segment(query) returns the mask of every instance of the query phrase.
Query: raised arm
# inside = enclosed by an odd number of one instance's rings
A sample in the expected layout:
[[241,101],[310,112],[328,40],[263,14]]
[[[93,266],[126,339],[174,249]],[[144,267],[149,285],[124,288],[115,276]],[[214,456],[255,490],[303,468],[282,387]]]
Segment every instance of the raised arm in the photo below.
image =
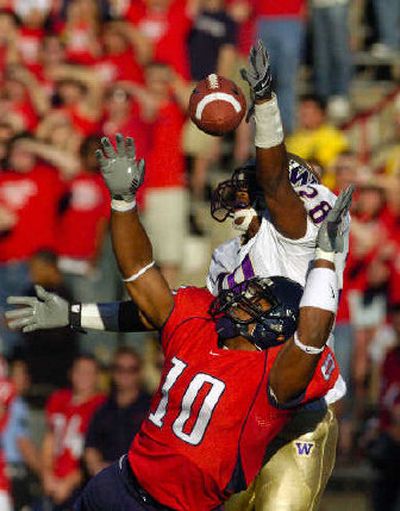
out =
[[116,150],[107,138],[102,139],[104,154],[100,149],[96,152],[101,168],[102,173],[112,198],[111,230],[114,252],[129,294],[150,324],[156,328],[162,328],[173,308],[173,297],[168,285],[160,271],[155,267],[154,263],[151,243],[141,223],[137,212],[135,195],[144,178],[144,161],[136,161],[134,144],[133,139],[117,134],[116,139]]
[[336,252],[342,252],[344,247],[343,223],[350,206],[353,191],[353,187],[348,187],[338,198],[335,205],[322,225],[318,234],[316,254],[313,269],[309,272],[300,306],[300,313],[298,327],[294,337],[287,342],[277,357],[270,374],[270,388],[278,403],[287,403],[300,396],[306,389],[313,375],[329,337],[333,325],[338,303],[338,281],[334,263]]
[[307,226],[306,212],[302,201],[293,189],[289,181],[288,164],[288,158],[284,142],[284,136],[277,99],[272,89],[272,78],[268,56],[261,40],[250,49],[249,68],[242,70],[242,76],[249,84],[254,101],[255,136],[257,180],[263,190],[266,203],[271,216],[272,222],[279,231],[288,238],[297,239],[305,235]]

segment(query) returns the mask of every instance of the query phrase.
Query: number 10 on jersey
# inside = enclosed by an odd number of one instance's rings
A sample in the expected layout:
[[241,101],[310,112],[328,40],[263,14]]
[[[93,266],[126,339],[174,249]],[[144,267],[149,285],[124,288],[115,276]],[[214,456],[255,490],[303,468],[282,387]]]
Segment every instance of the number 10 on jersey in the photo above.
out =
[[[186,389],[181,400],[180,411],[173,423],[172,428],[173,433],[179,438],[185,442],[192,445],[199,445],[202,441],[215,409],[225,389],[225,384],[220,380],[206,373],[197,373],[192,379]],[[186,363],[174,356],[171,361],[172,366],[165,378],[164,382],[161,389],[162,396],[154,413],[150,413],[149,419],[156,427],[163,428],[165,416],[168,412],[168,405],[171,392],[175,384],[187,367]],[[208,391],[203,400],[190,432],[184,430],[185,426],[191,417],[194,403],[204,385],[208,385]]]

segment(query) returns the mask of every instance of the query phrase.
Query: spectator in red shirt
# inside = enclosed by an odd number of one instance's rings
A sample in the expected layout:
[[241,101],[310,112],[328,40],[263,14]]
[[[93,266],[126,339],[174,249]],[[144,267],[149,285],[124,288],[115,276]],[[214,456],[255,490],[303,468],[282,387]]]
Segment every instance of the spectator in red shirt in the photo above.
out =
[[145,120],[145,115],[142,111],[143,107],[133,96],[144,89],[137,89],[131,83],[123,82],[118,82],[109,89],[106,95],[105,102],[105,113],[102,124],[102,133],[106,136],[111,136],[117,133],[121,133],[126,136],[134,136],[138,155],[139,158],[146,158],[150,145],[150,134],[149,122]]
[[22,23],[20,28],[19,35],[17,42],[17,46],[23,63],[27,65],[36,64],[38,61],[40,43],[45,34],[44,26],[50,11],[50,0],[44,0],[38,1],[34,0],[16,0],[14,3],[14,9],[16,14]]
[[18,51],[17,47],[18,33],[18,25],[16,16],[11,12],[0,10],[0,72],[2,77],[7,65],[18,61]]
[[83,480],[80,464],[83,451],[85,435],[92,415],[105,399],[103,395],[97,392],[98,374],[98,364],[94,358],[87,356],[80,356],[74,361],[71,371],[71,380],[72,388],[56,391],[49,399],[46,406],[46,413],[48,428],[43,441],[42,451],[43,463],[43,488],[45,494],[58,511],[70,510],[75,497]]
[[187,46],[187,40],[194,13],[190,2],[185,0],[141,0],[132,2],[126,18],[140,29],[138,30],[152,42],[154,47],[153,58],[154,61],[161,62],[169,65],[185,79],[189,79],[189,66]]
[[41,41],[39,52],[39,58],[37,63],[33,65],[28,65],[29,69],[33,72],[40,84],[40,86],[46,96],[50,99],[52,99],[55,93],[56,86],[54,72],[53,74],[54,69],[66,63],[66,59],[65,46],[59,37],[54,34],[46,34],[44,38]]
[[276,81],[275,88],[279,102],[284,127],[287,133],[293,132],[295,112],[295,88],[303,43],[305,26],[304,13],[306,6],[305,0],[287,0],[283,1],[269,0],[256,0],[256,14],[258,19],[256,28],[257,38],[262,39],[268,51],[271,61],[271,72]]
[[130,90],[139,104],[141,118],[149,123],[150,131],[150,144],[146,159],[146,175],[143,187],[142,198],[144,206],[144,221],[152,239],[156,260],[160,265],[164,275],[173,288],[176,284],[177,275],[182,261],[182,248],[187,228],[188,197],[185,180],[185,160],[182,147],[182,131],[185,118],[181,104],[186,98],[184,93],[181,97],[174,88],[174,75],[168,65],[159,63],[153,63],[146,67],[145,80],[146,89],[131,85]]
[[99,40],[100,22],[101,15],[98,3],[94,0],[71,0],[66,7],[66,19],[64,24],[59,30],[60,36],[65,40],[67,56],[68,60],[72,63],[86,65],[94,63],[99,57],[101,53],[101,48]]
[[62,65],[52,69],[52,76],[57,81],[56,92],[60,110],[69,117],[76,130],[85,136],[97,133],[99,129],[99,124],[102,114],[103,88],[95,70],[90,69],[77,66]]
[[118,22],[109,22],[103,26],[102,40],[103,46],[103,55],[95,65],[103,81],[108,84],[121,80],[127,80],[140,83],[143,83],[143,65],[148,63],[152,55],[152,46],[149,40],[134,26],[125,22],[120,21]]
[[[31,255],[42,247],[55,247],[56,231],[56,221],[58,206],[63,190],[63,186],[58,173],[53,169],[38,160],[39,148],[35,148],[35,142],[24,137],[16,137],[9,143],[8,162],[8,169],[0,174],[0,207],[6,217],[6,221],[0,232],[0,308],[4,310],[7,295],[12,289],[13,293],[29,286],[29,276],[27,262]],[[3,352],[10,354],[13,346],[20,339],[13,332],[1,330],[2,346]],[[55,163],[62,163],[63,159],[61,153],[61,160],[46,159]]]

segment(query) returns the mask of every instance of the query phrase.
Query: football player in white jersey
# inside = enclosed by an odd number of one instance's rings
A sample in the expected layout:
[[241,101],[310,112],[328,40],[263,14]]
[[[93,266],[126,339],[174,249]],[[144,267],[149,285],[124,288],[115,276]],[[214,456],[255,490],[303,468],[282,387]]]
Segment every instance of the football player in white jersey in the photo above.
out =
[[[234,172],[231,179],[221,184],[214,193],[211,206],[213,217],[221,221],[232,215],[234,227],[241,232],[239,236],[219,246],[213,253],[207,278],[207,287],[214,294],[254,276],[283,275],[304,285],[315,247],[318,230],[336,201],[336,196],[320,183],[307,163],[286,152],[278,105],[272,90],[268,58],[260,41],[250,52],[250,68],[242,74],[250,85],[255,102],[254,108],[256,160]],[[302,409],[266,456],[266,464],[255,481],[247,491],[233,497],[225,506],[225,511],[312,511],[316,509],[334,465],[338,428],[333,412],[322,403],[313,408]],[[341,288],[348,245],[349,218],[346,220],[343,252],[336,254],[335,264]],[[342,379],[334,391],[326,398],[326,404],[332,404],[345,394],[345,385]]]

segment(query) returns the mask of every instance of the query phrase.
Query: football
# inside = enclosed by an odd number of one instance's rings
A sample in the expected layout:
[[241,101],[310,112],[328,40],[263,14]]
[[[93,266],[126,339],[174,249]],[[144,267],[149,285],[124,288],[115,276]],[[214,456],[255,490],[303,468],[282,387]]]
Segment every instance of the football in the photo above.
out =
[[192,92],[189,102],[189,112],[191,119],[199,129],[208,134],[216,136],[222,136],[236,129],[240,123],[246,111],[246,101],[242,90],[232,81],[216,74],[211,74],[200,81]]

